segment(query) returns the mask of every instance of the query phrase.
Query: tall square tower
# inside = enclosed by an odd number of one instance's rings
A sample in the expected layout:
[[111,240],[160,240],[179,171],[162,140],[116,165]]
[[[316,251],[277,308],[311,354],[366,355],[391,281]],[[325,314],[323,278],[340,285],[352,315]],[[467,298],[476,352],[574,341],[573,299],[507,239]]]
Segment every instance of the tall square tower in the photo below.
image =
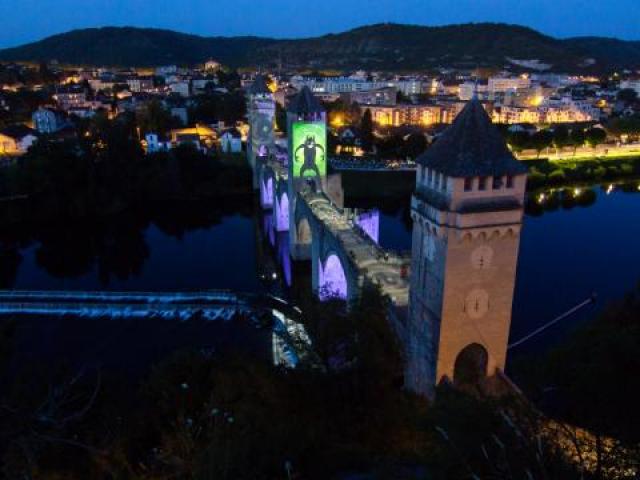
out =
[[504,367],[509,334],[526,182],[526,167],[513,157],[501,135],[491,121],[480,102],[475,98],[468,103],[442,137],[418,159],[417,185],[412,200],[413,233],[409,323],[407,331],[407,387],[418,393],[431,396],[436,385],[445,378],[459,384],[474,383]]

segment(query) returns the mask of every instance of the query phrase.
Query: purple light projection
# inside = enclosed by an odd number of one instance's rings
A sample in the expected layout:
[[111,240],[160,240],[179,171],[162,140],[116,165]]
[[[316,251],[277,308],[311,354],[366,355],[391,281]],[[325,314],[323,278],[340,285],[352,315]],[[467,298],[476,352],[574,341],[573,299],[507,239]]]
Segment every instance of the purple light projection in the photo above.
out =
[[278,232],[285,232],[289,230],[289,202],[287,193],[285,192],[282,196],[280,201],[276,203],[276,228]]
[[322,301],[332,298],[347,299],[347,283],[345,274],[340,260],[335,254],[331,254],[327,259],[323,268],[322,260],[319,260],[319,297]]
[[286,232],[282,232],[277,234],[278,254],[279,260],[283,270],[284,278],[286,283],[289,288],[292,284],[292,270],[290,254],[289,249],[289,237]]
[[261,187],[261,192],[262,206],[265,207],[273,205],[273,180],[270,176],[265,183],[263,180]]
[[362,212],[356,216],[356,223],[377,245],[379,242],[379,228],[380,212],[377,210],[370,210],[372,211]]
[[263,222],[264,232],[267,236],[272,246],[275,246],[275,233],[273,215],[270,213],[265,213],[263,217]]

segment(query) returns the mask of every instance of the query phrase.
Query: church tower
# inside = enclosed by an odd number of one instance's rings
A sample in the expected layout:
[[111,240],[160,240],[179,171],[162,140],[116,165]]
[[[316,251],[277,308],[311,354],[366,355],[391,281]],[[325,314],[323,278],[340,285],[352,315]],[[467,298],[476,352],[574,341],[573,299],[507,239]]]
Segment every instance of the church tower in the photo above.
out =
[[267,158],[269,154],[274,152],[275,146],[274,134],[275,106],[275,102],[273,94],[267,85],[266,79],[263,75],[258,74],[247,92],[247,111],[250,130],[247,145],[247,152],[249,163],[253,171],[253,188],[258,189],[258,176],[260,158]]
[[442,136],[418,160],[417,185],[412,200],[413,235],[409,322],[407,332],[407,364],[406,381],[408,388],[423,395],[432,396],[436,385],[446,378],[458,385],[475,383],[505,367],[526,183],[526,168],[514,158],[480,102],[475,98],[469,102]]

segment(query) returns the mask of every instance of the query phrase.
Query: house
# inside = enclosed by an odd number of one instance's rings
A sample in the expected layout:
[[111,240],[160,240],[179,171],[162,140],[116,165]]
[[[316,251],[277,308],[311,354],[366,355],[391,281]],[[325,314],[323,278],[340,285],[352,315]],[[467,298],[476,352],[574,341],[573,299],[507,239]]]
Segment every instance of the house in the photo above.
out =
[[193,127],[189,127],[180,129],[174,129],[170,131],[171,144],[175,147],[175,146],[192,143],[199,149],[204,150],[213,146],[217,138],[216,132],[208,125],[197,124]]
[[34,127],[39,133],[50,134],[57,132],[65,127],[68,123],[64,112],[50,108],[39,107],[32,115],[32,119]]
[[63,86],[59,86],[53,96],[61,110],[67,111],[72,108],[80,108],[84,107],[87,101],[87,91],[80,85],[67,85]]
[[225,130],[222,134],[220,138],[220,143],[221,151],[227,153],[240,153],[242,150],[242,136],[240,132],[237,128],[231,128]]
[[154,78],[151,76],[135,76],[127,78],[126,82],[128,86],[130,91],[136,93],[153,91],[154,87]]
[[145,136],[145,147],[146,153],[155,153],[170,150],[171,143],[166,141],[161,141],[158,134],[152,133],[147,133]]
[[24,125],[12,125],[0,131],[0,155],[20,155],[25,153],[33,144],[37,139],[37,135],[36,131]]
[[180,81],[170,84],[169,88],[172,93],[179,95],[182,97],[189,97],[191,94],[191,86],[189,80]]

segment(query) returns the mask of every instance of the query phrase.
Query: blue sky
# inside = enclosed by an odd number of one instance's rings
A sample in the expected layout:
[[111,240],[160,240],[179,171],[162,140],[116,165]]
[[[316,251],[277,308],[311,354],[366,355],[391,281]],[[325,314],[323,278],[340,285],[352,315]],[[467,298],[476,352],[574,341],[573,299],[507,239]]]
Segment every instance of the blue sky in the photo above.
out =
[[640,0],[314,0],[182,0],[0,0],[0,48],[12,46],[40,39],[46,36],[78,28],[113,25],[118,26],[128,25],[165,28],[203,35],[238,35],[247,34],[278,37],[302,37],[342,31],[356,26],[381,22],[412,23],[426,25],[488,21],[514,23],[526,25],[556,37],[587,35],[613,36],[627,39],[640,40]]

